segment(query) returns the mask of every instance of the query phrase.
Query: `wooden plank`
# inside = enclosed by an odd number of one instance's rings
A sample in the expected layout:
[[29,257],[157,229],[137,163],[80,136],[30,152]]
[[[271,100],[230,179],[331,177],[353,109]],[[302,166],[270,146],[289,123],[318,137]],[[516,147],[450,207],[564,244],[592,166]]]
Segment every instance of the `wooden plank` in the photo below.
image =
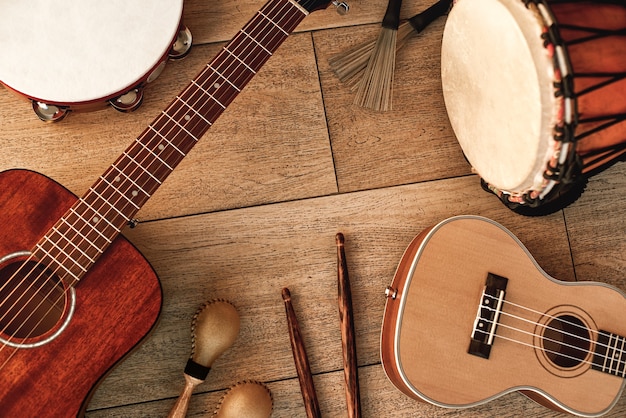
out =
[[[183,22],[191,29],[196,44],[217,42],[229,40],[239,29],[245,25],[264,4],[266,0],[227,0],[219,2],[209,2],[201,0],[186,0],[184,4]],[[349,0],[350,11],[345,15],[339,15],[332,4],[325,10],[321,10],[310,14],[299,26],[295,31],[307,31],[349,26],[356,26],[381,22],[387,5],[387,1],[381,0],[368,1],[358,0]],[[407,18],[427,8],[434,2],[425,0],[420,0],[413,2],[405,2],[402,7],[401,18]],[[340,43],[342,38],[338,38]]]
[[[399,259],[411,239],[424,228],[449,216],[465,213],[479,213],[504,223],[515,232],[549,273],[557,277],[567,277],[573,274],[568,252],[563,220],[559,214],[541,218],[514,217],[495,199],[485,193],[474,197],[475,176],[421,184],[311,199],[146,223],[126,233],[151,262],[161,278],[165,297],[161,321],[152,337],[133,355],[111,373],[94,396],[90,408],[95,409],[177,396],[180,389],[182,370],[190,349],[189,325],[192,314],[201,303],[212,298],[225,298],[235,304],[242,318],[241,333],[233,347],[217,360],[204,387],[205,391],[227,387],[235,375],[265,381],[275,381],[295,376],[281,293],[282,287],[288,286],[291,290],[313,373],[318,374],[342,369],[341,338],[338,319],[335,232],[340,231],[346,235],[346,251],[352,284],[359,365],[379,363],[379,336],[384,304],[383,290],[390,282]],[[342,388],[333,396],[344,397]]]
[[623,198],[626,194],[626,164],[620,162],[590,179],[582,196],[573,204],[565,210],[565,216],[568,226],[568,233],[570,237],[572,253],[578,280],[588,280],[605,282],[618,287],[623,291],[626,290],[626,211]]
[[[440,78],[440,47],[443,24],[443,19],[435,22],[420,35],[410,39],[405,47],[398,52],[393,93],[393,111],[375,112],[353,105],[354,95],[346,85],[342,85],[330,69],[327,61],[329,57],[352,45],[375,38],[380,29],[373,26],[352,35],[349,28],[320,32],[314,34],[325,104],[328,109],[328,121],[336,167],[339,190],[345,192],[402,184],[468,174],[470,171],[450,126],[443,101]],[[346,40],[348,45],[338,45],[335,41],[338,37]]]
[[[337,191],[332,158],[310,33],[292,35],[251,82],[139,213],[141,219],[155,219],[329,194]],[[69,114],[65,120],[55,124],[44,124],[35,117],[28,103],[15,97],[5,89],[0,90],[0,119],[4,123],[0,135],[0,169],[28,168],[50,176],[80,196],[170,102],[219,50],[221,45],[195,47],[190,56],[183,61],[169,63],[161,76],[147,88],[145,103],[133,114],[122,114],[110,108],[98,112]]]

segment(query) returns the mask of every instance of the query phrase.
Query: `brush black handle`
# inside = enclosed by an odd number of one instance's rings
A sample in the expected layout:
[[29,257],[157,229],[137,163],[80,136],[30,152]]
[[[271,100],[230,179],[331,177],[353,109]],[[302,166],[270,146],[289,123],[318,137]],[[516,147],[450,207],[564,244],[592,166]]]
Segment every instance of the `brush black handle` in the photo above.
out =
[[382,25],[380,25],[384,28],[396,30],[398,29],[400,20],[400,12],[402,0],[389,0],[388,4],[387,9],[383,18]]
[[445,14],[450,8],[452,0],[441,0],[436,3],[424,11],[414,16],[408,20],[413,27],[416,31],[418,33],[424,29],[431,23],[439,17]]

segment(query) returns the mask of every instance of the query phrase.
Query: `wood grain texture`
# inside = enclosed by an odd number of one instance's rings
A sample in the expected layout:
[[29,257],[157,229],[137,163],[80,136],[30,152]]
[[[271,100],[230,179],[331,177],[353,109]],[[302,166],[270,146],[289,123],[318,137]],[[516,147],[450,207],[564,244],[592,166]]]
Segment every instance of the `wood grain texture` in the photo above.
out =
[[[390,378],[407,393],[446,406],[467,406],[480,403],[520,387],[532,388],[543,400],[559,409],[566,408],[588,416],[606,412],[621,393],[623,380],[607,373],[591,371],[593,356],[595,349],[591,341],[576,366],[558,367],[545,353],[557,348],[550,348],[548,332],[543,331],[555,316],[571,315],[584,321],[592,341],[597,341],[596,333],[601,330],[626,336],[626,329],[618,319],[626,310],[626,295],[605,286],[556,281],[551,279],[536,266],[533,259],[508,231],[481,218],[459,217],[438,225],[416,241],[420,249],[417,255],[411,250],[407,252],[394,279],[394,287],[401,288],[396,299],[388,299],[384,323],[390,322],[381,339],[382,351],[394,353],[395,360],[383,362],[385,369],[391,368]],[[495,340],[488,359],[468,354],[469,340],[465,336],[471,333],[488,272],[507,278],[506,293]],[[398,312],[394,314],[388,305],[401,304]]]
[[288,329],[294,362],[298,376],[307,418],[320,418],[321,414],[319,409],[319,405],[306,350],[305,345],[300,329],[298,320],[291,299],[291,295],[288,288],[282,288],[282,296],[285,307]]
[[362,417],[360,399],[360,391],[358,373],[358,364],[353,312],[352,295],[345,251],[345,236],[340,232],[336,234],[337,256],[338,298],[343,360],[345,386],[347,413],[350,418],[358,418]]
[[[292,356],[280,291],[286,285],[292,290],[323,417],[347,417],[340,332],[337,319],[335,234],[341,230],[349,239],[349,258],[363,417],[436,417],[515,416],[562,417],[516,393],[470,410],[443,409],[409,399],[389,383],[380,364],[379,344],[385,287],[389,285],[405,248],[419,231],[450,216],[470,213],[492,218],[513,231],[552,277],[605,281],[626,290],[625,169],[622,162],[591,180],[583,196],[569,208],[546,217],[528,218],[515,215],[482,190],[463,157],[450,128],[440,91],[439,47],[444,21],[437,21],[398,52],[394,106],[396,110],[382,116],[352,107],[353,93],[338,83],[327,64],[329,55],[376,35],[387,1],[352,0],[349,15],[341,16],[331,9],[311,14],[282,46],[138,215],[144,222],[123,232],[151,263],[161,279],[164,297],[161,319],[149,338],[105,378],[88,405],[87,417],[166,417],[185,383],[181,371],[189,355],[189,323],[198,305],[215,297],[231,300],[241,315],[241,335],[231,349],[216,361],[207,380],[196,387],[187,416],[210,417],[224,391],[238,380],[251,379],[267,382],[274,396],[274,418],[306,415]],[[258,0],[214,2],[203,0],[186,0],[185,19],[194,34],[194,48],[185,60],[168,63],[163,74],[145,90],[145,103],[135,112],[125,115],[109,109],[91,113],[71,114],[59,124],[46,125],[37,120],[27,102],[0,88],[0,169],[28,168],[48,175],[80,195],[264,3]],[[409,17],[431,5],[428,1],[404,2],[401,16]],[[623,416],[626,412],[624,396],[609,416]]]
[[[76,308],[70,319],[70,327],[42,347],[27,349],[15,349],[3,344],[0,356],[4,383],[0,388],[0,407],[7,416],[53,416],[76,415],[85,409],[87,401],[100,379],[147,335],[157,321],[161,305],[161,287],[150,265],[132,245],[122,237],[117,237],[98,262],[74,287],[76,295]],[[0,251],[3,257],[19,251],[30,251],[37,241],[77,199],[67,191],[44,176],[25,170],[9,170],[0,173],[0,188],[4,193],[0,199],[1,224]],[[57,396],[67,387],[73,388],[62,397]],[[3,299],[3,315],[8,309]],[[2,338],[8,338],[3,331]],[[36,401],[31,398],[36,393]]]

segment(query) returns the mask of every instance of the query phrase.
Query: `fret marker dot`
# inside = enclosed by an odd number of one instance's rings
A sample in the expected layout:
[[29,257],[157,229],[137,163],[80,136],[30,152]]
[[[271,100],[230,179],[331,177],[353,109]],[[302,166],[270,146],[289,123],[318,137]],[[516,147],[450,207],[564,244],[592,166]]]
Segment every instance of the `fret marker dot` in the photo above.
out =
[[121,180],[122,179],[118,176],[117,175],[114,179],[115,182],[120,182]]
[[158,147],[159,150],[162,151],[166,148],[165,147],[163,144],[159,144]]
[[191,116],[189,115],[185,115],[184,119],[187,121],[189,121],[191,118]]
[[100,219],[97,217],[93,217],[92,219],[92,223],[96,224],[97,223],[98,223]]
[[214,83],[213,87],[217,89],[221,86],[219,82],[215,82],[217,83]]
[[133,197],[136,197],[138,195],[138,191],[137,190],[133,190],[131,193]]

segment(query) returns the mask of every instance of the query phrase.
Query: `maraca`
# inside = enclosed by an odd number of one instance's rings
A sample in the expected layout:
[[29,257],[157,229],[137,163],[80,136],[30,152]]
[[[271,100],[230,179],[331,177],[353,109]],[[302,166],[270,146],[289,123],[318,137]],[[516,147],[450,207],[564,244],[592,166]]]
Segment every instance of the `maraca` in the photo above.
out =
[[194,388],[205,380],[214,361],[227,349],[233,344],[239,332],[240,321],[238,313],[232,304],[224,300],[215,300],[205,304],[198,309],[192,321],[192,352],[184,371],[185,386],[176,403],[169,414],[169,418],[182,418],[186,416],[189,402]]
[[273,406],[273,401],[271,392],[267,386],[260,382],[247,380],[238,383],[230,388],[222,398],[218,406],[213,415],[213,418],[269,418],[272,412]]

